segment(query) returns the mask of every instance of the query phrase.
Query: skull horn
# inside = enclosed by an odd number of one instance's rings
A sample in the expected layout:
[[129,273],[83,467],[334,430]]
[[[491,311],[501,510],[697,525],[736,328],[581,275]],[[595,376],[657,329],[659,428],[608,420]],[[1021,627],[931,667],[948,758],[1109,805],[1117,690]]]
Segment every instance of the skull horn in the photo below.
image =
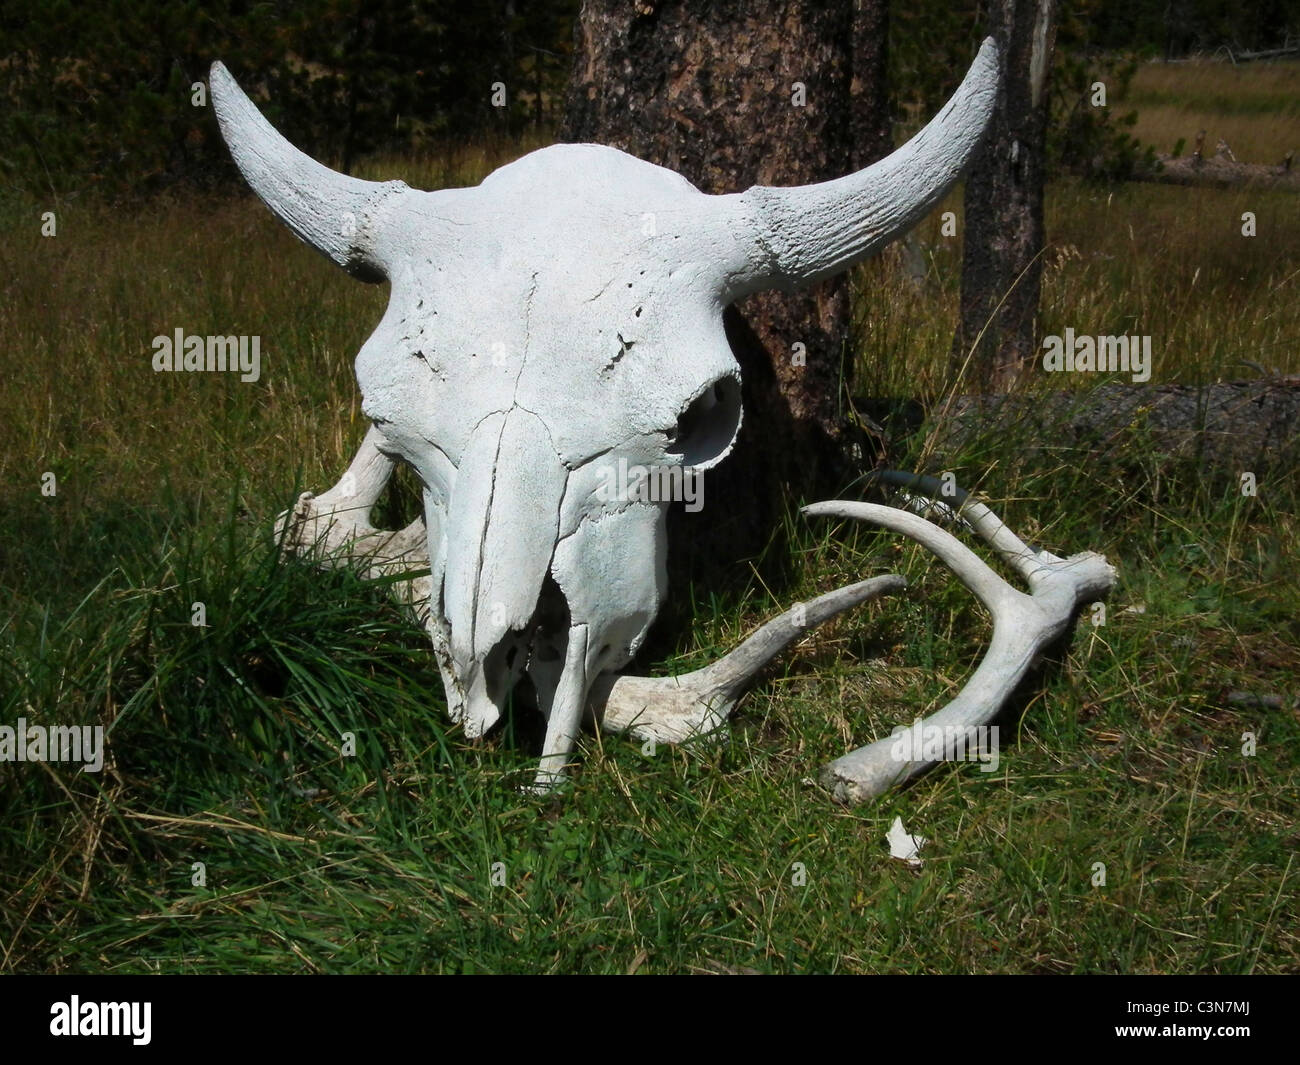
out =
[[378,282],[390,276],[383,241],[377,238],[378,215],[384,200],[408,189],[403,181],[374,182],[343,175],[320,164],[294,147],[270,125],[219,60],[210,69],[210,88],[214,109],[224,138],[244,178],[268,207],[302,240],[363,281]]
[[854,174],[820,184],[783,188],[757,186],[729,199],[748,223],[753,239],[742,242],[747,262],[725,279],[728,300],[762,289],[806,284],[841,272],[910,229],[942,199],[972,159],[995,107],[999,78],[999,53],[993,38],[986,39],[960,87],[938,115],[912,139],[884,159]]

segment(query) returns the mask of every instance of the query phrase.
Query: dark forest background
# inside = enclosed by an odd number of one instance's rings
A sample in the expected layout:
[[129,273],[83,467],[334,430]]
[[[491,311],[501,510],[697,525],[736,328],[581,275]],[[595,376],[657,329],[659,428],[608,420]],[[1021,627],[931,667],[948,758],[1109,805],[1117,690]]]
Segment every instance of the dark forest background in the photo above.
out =
[[[194,90],[216,58],[228,65],[278,129],[311,155],[347,171],[365,154],[434,151],[454,141],[519,135],[531,125],[549,131],[560,121],[579,0],[495,0],[469,5],[448,0],[323,0],[319,3],[173,0],[7,0],[0,8],[0,188],[64,195],[95,188],[109,197],[135,196],[180,183],[232,183],[236,176],[205,105],[193,106]],[[1123,166],[1133,153],[1122,131],[1122,115],[1087,115],[1076,106],[1087,79],[1102,71],[1121,84],[1132,59],[1271,49],[1300,41],[1300,0],[1063,0],[1054,76],[1053,159],[1067,166]],[[891,115],[900,134],[947,97],[966,68],[983,17],[979,0],[920,0],[892,10],[889,49]],[[494,85],[504,86],[505,106],[493,106]]]

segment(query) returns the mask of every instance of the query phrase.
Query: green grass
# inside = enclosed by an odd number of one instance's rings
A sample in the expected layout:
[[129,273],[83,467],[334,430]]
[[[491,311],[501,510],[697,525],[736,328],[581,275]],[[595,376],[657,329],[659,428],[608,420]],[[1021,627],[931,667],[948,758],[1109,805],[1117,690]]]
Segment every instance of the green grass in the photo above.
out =
[[[41,204],[6,201],[0,221],[0,420],[0,721],[106,724],[110,763],[96,776],[55,765],[0,765],[0,970],[57,972],[674,971],[1295,972],[1300,966],[1295,920],[1300,850],[1300,605],[1295,471],[1262,480],[1258,498],[1159,455],[1137,425],[1104,456],[1039,449],[1004,433],[973,439],[948,463],[1023,535],[1060,553],[1100,549],[1120,567],[1105,626],[1084,622],[1005,727],[999,771],[945,767],[870,806],[843,809],[807,781],[824,763],[951,699],[984,651],[989,623],[971,597],[916,549],[886,535],[790,516],[796,573],[790,586],[697,593],[693,623],[650,668],[665,672],[703,664],[781,606],[865,574],[902,571],[912,589],[810,636],[741,707],[726,743],[648,753],[626,738],[587,736],[572,783],[556,802],[521,795],[534,758],[526,719],[476,746],[450,726],[426,636],[377,587],[281,557],[267,528],[300,487],[323,488],[335,480],[364,431],[350,360],[382,314],[386,291],[357,284],[296,243],[255,202],[174,199],[128,215],[80,200],[58,206],[58,237],[39,236]],[[1155,381],[1248,377],[1240,358],[1296,372],[1299,209],[1290,199],[1255,199],[1261,236],[1233,239],[1245,194],[1139,186],[1105,191],[1064,183],[1051,189],[1044,325],[1157,337]],[[960,248],[924,224],[933,270],[918,288],[887,257],[856,274],[863,327],[858,392],[930,399],[980,387],[949,366]],[[150,338],[173,329],[262,335],[261,382],[151,372]],[[930,841],[919,871],[888,857],[883,838],[895,816]],[[472,182],[501,159],[473,154],[398,170]],[[1231,706],[1230,691],[1283,695],[1280,711]],[[930,469],[925,432],[904,444],[897,465]],[[205,603],[208,627],[190,625],[192,603]],[[57,495],[41,496],[43,472],[56,473]],[[1257,735],[1257,754],[1242,756],[1242,733]],[[344,732],[356,736],[355,757],[338,752]]]

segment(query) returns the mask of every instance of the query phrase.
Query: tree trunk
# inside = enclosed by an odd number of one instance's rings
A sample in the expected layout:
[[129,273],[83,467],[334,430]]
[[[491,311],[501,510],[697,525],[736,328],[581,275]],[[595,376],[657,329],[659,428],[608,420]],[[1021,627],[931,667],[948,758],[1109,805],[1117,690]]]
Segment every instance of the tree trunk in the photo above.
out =
[[862,169],[892,152],[893,144],[888,71],[889,0],[855,0],[852,33],[852,77],[850,87],[850,131],[852,170]]
[[1055,29],[1055,0],[995,0],[989,14],[989,31],[999,43],[1004,57],[1004,74],[989,132],[968,174],[964,191],[965,223],[960,318],[952,353],[959,369],[975,349],[968,368],[970,386],[1004,392],[1036,357],[1036,324],[1042,274],[1044,158],[1048,107],[1048,85]]
[[[707,193],[739,192],[754,184],[795,185],[836,178],[890,150],[884,92],[884,16],[888,0],[863,0],[860,13],[849,0],[812,5],[791,0],[709,0],[625,3],[612,0],[586,0],[576,29],[575,63],[560,140],[603,143],[679,172]],[[772,536],[787,491],[799,499],[839,488],[846,470],[846,423],[841,399],[853,358],[846,336],[850,320],[848,280],[839,277],[794,294],[768,292],[749,297],[726,314],[726,328],[743,374],[744,420],[736,451],[704,481],[705,504],[690,533],[669,535],[719,546],[710,562],[752,554]]]

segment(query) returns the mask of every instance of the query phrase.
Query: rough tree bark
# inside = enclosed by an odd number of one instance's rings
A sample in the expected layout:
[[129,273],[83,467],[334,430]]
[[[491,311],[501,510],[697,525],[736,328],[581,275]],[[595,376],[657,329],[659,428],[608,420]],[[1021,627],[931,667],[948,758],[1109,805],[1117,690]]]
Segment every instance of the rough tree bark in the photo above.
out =
[[995,0],[990,9],[988,31],[998,41],[1005,59],[1004,75],[989,132],[968,174],[964,190],[965,220],[960,319],[953,346],[953,358],[961,367],[973,349],[965,390],[1005,391],[1036,356],[1035,331],[1042,277],[1044,157],[1048,107],[1048,83],[1054,45],[1056,0]]
[[[575,33],[575,62],[560,140],[608,144],[681,173],[707,193],[737,192],[755,184],[796,185],[838,177],[885,154],[891,147],[884,79],[887,0],[839,0],[815,5],[788,0],[708,0],[623,3],[616,0],[585,0]],[[727,313],[726,326],[743,373],[745,416],[736,451],[705,480],[705,505],[694,525],[719,551],[709,562],[751,555],[771,534],[787,491],[799,499],[839,488],[846,471],[848,429],[841,400],[848,377],[849,284],[843,276],[797,293],[769,292],[750,297]]]
[[894,150],[889,102],[888,64],[889,0],[854,0],[852,25],[852,75],[850,87],[850,132],[852,169],[862,169]]

